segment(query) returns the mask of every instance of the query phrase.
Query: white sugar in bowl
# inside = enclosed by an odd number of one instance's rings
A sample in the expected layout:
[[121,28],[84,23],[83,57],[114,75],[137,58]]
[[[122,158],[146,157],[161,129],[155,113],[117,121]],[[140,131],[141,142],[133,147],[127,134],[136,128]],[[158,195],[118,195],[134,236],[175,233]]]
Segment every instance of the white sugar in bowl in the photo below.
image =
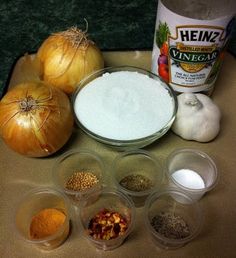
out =
[[107,68],[94,73],[82,80],[77,90],[73,96],[73,109],[77,125],[86,133],[98,141],[117,149],[124,150],[143,147],[153,142],[165,134],[170,128],[175,118],[177,109],[177,103],[175,94],[169,86],[157,76],[145,70],[139,68],[127,66]]

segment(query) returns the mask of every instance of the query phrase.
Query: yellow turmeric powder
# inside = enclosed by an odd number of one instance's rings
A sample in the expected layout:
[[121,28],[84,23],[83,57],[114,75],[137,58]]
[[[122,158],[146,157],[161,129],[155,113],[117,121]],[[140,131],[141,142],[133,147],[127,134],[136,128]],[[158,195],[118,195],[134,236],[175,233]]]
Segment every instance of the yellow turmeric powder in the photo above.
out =
[[38,239],[47,237],[54,234],[60,227],[60,226],[64,224],[66,217],[66,215],[61,211],[57,209],[53,208],[46,208],[48,209],[44,209],[39,212],[34,216],[32,218],[30,226],[30,237],[33,239]]

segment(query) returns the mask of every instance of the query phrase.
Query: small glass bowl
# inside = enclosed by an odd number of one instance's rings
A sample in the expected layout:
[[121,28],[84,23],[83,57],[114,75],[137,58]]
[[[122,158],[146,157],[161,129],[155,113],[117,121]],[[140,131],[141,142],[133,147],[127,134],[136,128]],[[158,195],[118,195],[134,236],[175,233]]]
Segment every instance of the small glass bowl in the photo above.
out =
[[[197,201],[201,199],[204,194],[209,191],[215,187],[218,181],[219,176],[216,165],[212,159],[205,153],[196,149],[177,149],[170,154],[167,159],[166,164],[166,171],[169,183],[169,187],[175,187],[185,192],[190,195],[193,201]],[[173,174],[180,172],[182,173],[178,177],[178,181]]]
[[[154,189],[158,189],[161,185],[163,181],[164,174],[161,166],[157,159],[152,154],[147,151],[143,150],[132,150],[119,154],[114,160],[111,169],[113,181],[117,188],[122,192],[130,196],[134,202],[136,207],[140,207],[144,205],[145,201],[148,196]],[[123,185],[120,183],[125,180]]]
[[[185,193],[179,190],[170,188],[161,191],[157,191],[150,195],[146,201],[145,206],[145,210],[144,221],[147,229],[154,243],[158,246],[164,249],[175,249],[180,247],[195,239],[200,232],[202,227],[203,221],[203,216],[201,208],[197,202],[193,203],[192,198]],[[162,227],[160,223],[164,223],[156,220],[159,230],[163,230],[162,234],[156,230],[152,224],[155,217],[161,214],[170,214],[170,216],[178,217],[184,220],[188,227],[188,235],[184,236],[183,232],[178,231],[180,236],[182,233],[182,238],[167,237],[167,234],[175,234],[167,231],[167,227]],[[180,226],[180,230],[183,226],[182,221],[177,221],[179,222],[174,224]],[[179,199],[186,201],[184,203],[176,201]],[[165,229],[167,233],[163,233]],[[169,220],[169,226],[171,223]],[[173,230],[177,231],[177,228]]]
[[[34,189],[25,194],[21,200],[16,210],[15,221],[16,228],[19,234],[23,239],[29,243],[34,245],[44,250],[50,250],[54,249],[62,244],[67,238],[70,231],[70,212],[71,212],[68,198],[62,193],[56,190],[49,188],[37,188],[39,189]],[[49,208],[54,208],[59,210],[63,212],[66,216],[64,224],[54,234],[44,238],[38,239],[32,239],[30,236],[30,224],[32,220],[32,217],[42,210]]]
[[[107,250],[111,250],[116,248],[123,244],[123,243],[133,230],[135,217],[135,209],[132,200],[121,192],[111,188],[104,188],[101,192],[97,193],[93,193],[82,200],[78,215],[79,216],[78,225],[79,233],[82,228],[82,236],[98,249]],[[89,235],[88,229],[90,222],[93,217],[104,209],[111,211],[117,212],[123,216],[128,223],[128,227],[123,235],[118,236],[115,238],[107,240],[94,239],[93,237]]]
[[[79,205],[80,200],[86,196],[102,188],[104,171],[104,166],[103,162],[97,153],[90,150],[84,149],[74,149],[76,150],[71,150],[65,153],[57,159],[53,167],[52,172],[53,181],[56,186],[65,193],[69,196],[75,205]],[[87,173],[89,172],[95,175],[98,179],[98,183],[87,189],[80,191],[74,190],[70,190],[66,188],[66,184],[70,177],[76,172],[80,172]]]
[[[73,95],[72,100],[75,120],[78,126],[87,134],[98,141],[105,144],[110,147],[111,147],[120,151],[128,150],[136,148],[141,148],[147,146],[161,137],[170,129],[173,122],[175,118],[177,110],[177,100],[176,95],[172,88],[158,76],[146,70],[139,68],[131,66],[121,66],[119,67],[111,67],[105,68],[94,73],[88,76],[80,82],[77,89]],[[124,71],[137,72],[145,75],[161,83],[162,86],[167,90],[169,95],[171,98],[173,106],[173,113],[171,117],[167,123],[158,131],[146,137],[136,139],[128,140],[118,140],[101,136],[90,130],[83,125],[77,117],[74,106],[75,104],[76,98],[82,88],[86,87],[87,84],[106,73],[120,72],[118,71]]]

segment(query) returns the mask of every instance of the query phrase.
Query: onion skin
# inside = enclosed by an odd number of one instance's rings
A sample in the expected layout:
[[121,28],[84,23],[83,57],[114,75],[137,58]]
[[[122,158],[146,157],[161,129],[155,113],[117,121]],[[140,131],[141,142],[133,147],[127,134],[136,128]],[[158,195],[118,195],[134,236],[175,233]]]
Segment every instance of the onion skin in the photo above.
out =
[[46,39],[40,47],[37,53],[37,56],[41,62],[43,67],[43,80],[54,86],[59,88],[63,90],[66,94],[70,95],[74,92],[78,85],[81,80],[91,73],[104,67],[104,62],[102,54],[98,47],[91,41],[87,39],[86,34],[80,30],[76,28],[72,28],[67,31],[57,33],[50,36]]
[[73,115],[68,97],[60,90],[41,82],[32,82],[30,83],[26,83],[18,84],[5,95],[0,102],[0,133],[4,141],[10,148],[19,153],[31,157],[42,157],[50,155],[54,153],[62,147],[68,140],[72,133],[73,127]]

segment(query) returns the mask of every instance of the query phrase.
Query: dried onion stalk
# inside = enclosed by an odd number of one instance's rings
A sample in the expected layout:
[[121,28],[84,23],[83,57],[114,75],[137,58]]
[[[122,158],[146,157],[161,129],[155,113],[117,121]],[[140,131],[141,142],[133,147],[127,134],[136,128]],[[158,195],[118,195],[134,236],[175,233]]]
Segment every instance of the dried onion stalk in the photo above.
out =
[[41,46],[37,52],[37,56],[42,63],[43,67],[43,80],[49,83],[54,86],[58,87],[68,94],[72,94],[82,79],[91,73],[104,67],[104,62],[103,57],[101,52],[94,42],[88,39],[87,34],[87,30],[83,32],[83,31],[75,27],[73,27],[65,31],[60,32],[53,34],[46,39]]

